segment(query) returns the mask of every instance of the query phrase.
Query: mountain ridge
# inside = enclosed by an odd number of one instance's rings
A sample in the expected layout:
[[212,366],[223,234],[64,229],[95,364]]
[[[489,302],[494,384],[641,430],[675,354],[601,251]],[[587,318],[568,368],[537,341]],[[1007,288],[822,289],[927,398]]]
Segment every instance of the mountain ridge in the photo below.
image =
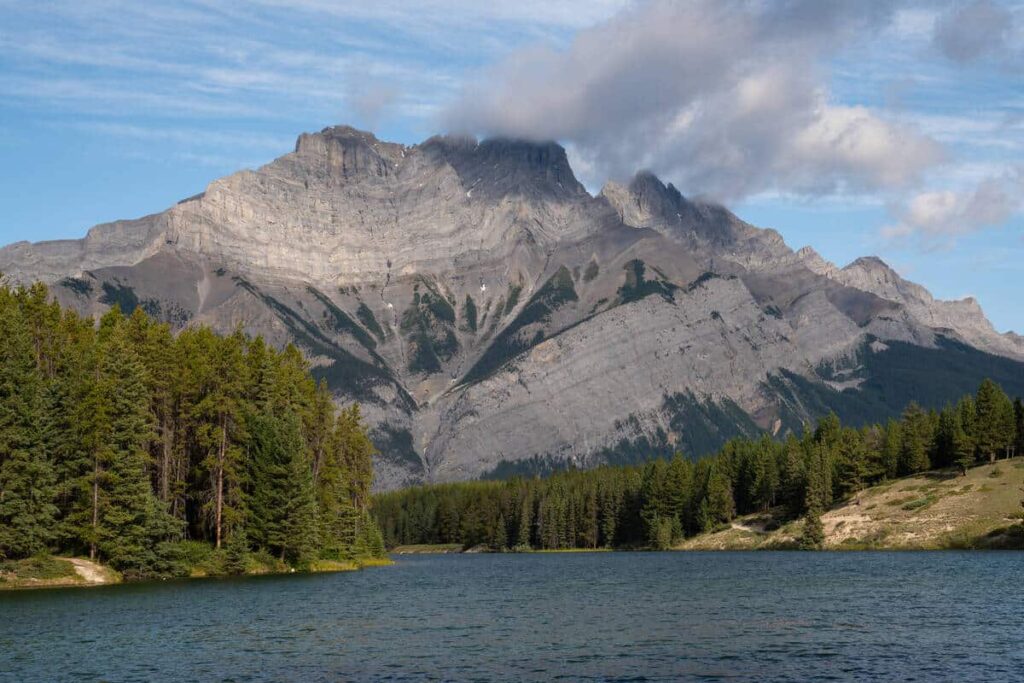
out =
[[299,136],[293,151],[255,170],[245,170],[211,182],[204,192],[148,217],[97,225],[81,240],[14,244],[0,249],[0,270],[16,281],[44,280],[61,302],[95,314],[114,304],[142,308],[177,327],[200,321],[226,331],[240,325],[278,345],[296,341],[342,401],[362,400],[384,456],[378,460],[379,478],[385,488],[414,481],[471,478],[498,471],[571,463],[580,466],[655,454],[676,446],[696,451],[757,427],[779,433],[817,415],[821,405],[885,405],[861,388],[878,384],[879,358],[897,358],[899,345],[940,353],[957,343],[977,354],[977,362],[1010,374],[1024,359],[1024,340],[994,330],[975,301],[940,302],[878,260],[859,259],[840,269],[808,249],[793,252],[777,232],[749,225],[723,207],[687,197],[649,172],[639,171],[626,185],[610,182],[594,197],[576,179],[563,147],[556,144],[437,135],[412,147],[379,140],[371,133],[338,126]]

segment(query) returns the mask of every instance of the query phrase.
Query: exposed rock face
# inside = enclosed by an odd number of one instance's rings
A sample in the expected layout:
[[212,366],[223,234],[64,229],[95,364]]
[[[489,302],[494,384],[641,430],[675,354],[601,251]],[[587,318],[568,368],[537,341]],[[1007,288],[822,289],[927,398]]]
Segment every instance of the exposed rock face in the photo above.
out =
[[794,429],[829,408],[874,417],[896,405],[878,397],[893,349],[916,348],[935,353],[980,353],[1011,375],[1024,369],[1024,343],[1019,336],[996,334],[974,301],[940,302],[875,259],[861,259],[840,270],[807,248],[793,253],[777,233],[748,225],[720,206],[691,201],[647,172],[591,197],[576,179],[560,145],[439,137],[411,147],[382,142],[370,134],[339,126],[299,137],[294,151],[255,171],[244,171],[211,183],[206,192],[150,217],[96,226],[84,240],[12,245],[0,250],[0,270],[15,279],[49,281],[60,300],[87,312],[139,306],[178,327],[201,321],[226,332],[239,324],[276,344],[299,343],[342,401],[362,401],[383,454],[378,463],[378,482],[385,487],[423,480],[452,480],[556,466],[634,459],[680,448],[695,456],[735,434]]
[[938,301],[923,287],[904,279],[878,257],[861,257],[840,270],[814,253],[801,250],[808,268],[845,285],[876,294],[882,298],[902,304],[911,315],[927,326],[956,336],[972,346],[991,353],[1020,359],[1024,357],[1024,345],[1017,334],[999,334],[985,316],[978,302],[970,297],[957,301]]

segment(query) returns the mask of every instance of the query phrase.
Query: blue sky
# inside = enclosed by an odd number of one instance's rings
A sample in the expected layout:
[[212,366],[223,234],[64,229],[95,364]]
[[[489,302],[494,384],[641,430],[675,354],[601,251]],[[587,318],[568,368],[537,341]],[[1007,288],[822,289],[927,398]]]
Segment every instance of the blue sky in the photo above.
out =
[[557,139],[568,147],[578,174],[592,190],[641,167],[651,168],[686,194],[717,197],[751,223],[779,230],[793,248],[809,244],[840,266],[864,254],[876,254],[941,298],[977,297],[998,329],[1024,331],[1024,308],[1018,302],[1024,268],[1024,3],[1017,1],[831,3],[807,0],[590,1],[497,3],[461,0],[351,2],[327,0],[138,3],[119,0],[30,2],[0,2],[0,242],[80,237],[95,223],[160,211],[223,175],[266,162],[290,150],[298,133],[344,122],[370,129],[383,138],[411,144],[448,129]]

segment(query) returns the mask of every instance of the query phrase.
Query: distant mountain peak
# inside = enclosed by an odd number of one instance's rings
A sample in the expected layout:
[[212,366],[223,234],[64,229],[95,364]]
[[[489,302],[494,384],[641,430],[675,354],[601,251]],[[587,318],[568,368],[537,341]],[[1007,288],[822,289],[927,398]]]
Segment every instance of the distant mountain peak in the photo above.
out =
[[856,259],[845,267],[844,270],[850,270],[858,268],[873,272],[896,273],[884,260],[877,256],[869,255],[871,256],[863,256]]
[[505,138],[489,138],[479,141],[471,137],[446,135],[433,137],[409,150],[409,156],[421,154],[437,163],[445,163],[455,170],[467,190],[477,197],[483,195],[493,197],[516,193],[526,196],[578,199],[587,193],[572,171],[565,148],[554,142],[536,142]]
[[404,145],[379,141],[374,134],[347,126],[336,126],[322,129],[319,133],[303,133],[297,138],[294,155],[306,163],[312,171],[325,171],[335,176],[348,177],[363,175],[388,176],[403,157],[406,149]]

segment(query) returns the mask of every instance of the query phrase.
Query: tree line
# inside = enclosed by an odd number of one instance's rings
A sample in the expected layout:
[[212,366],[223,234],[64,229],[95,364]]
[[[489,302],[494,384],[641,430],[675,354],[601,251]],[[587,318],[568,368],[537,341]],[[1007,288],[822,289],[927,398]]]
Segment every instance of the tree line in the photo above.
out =
[[926,410],[911,402],[900,418],[858,428],[846,426],[832,413],[798,436],[732,439],[715,455],[694,462],[677,453],[671,460],[657,460],[641,465],[564,471],[545,478],[481,481],[421,486],[376,496],[373,509],[387,545],[454,543],[504,550],[592,548],[668,548],[685,537],[718,529],[739,515],[776,509],[791,518],[806,516],[801,544],[809,548],[820,547],[825,537],[819,516],[835,502],[857,495],[861,489],[880,481],[933,469],[954,467],[964,474],[971,465],[1024,452],[1024,406],[1019,398],[1013,403],[996,383],[986,379],[975,393],[939,411]]
[[166,575],[187,571],[187,551],[197,543],[210,544],[228,571],[242,571],[255,555],[299,567],[318,559],[343,559],[384,554],[381,536],[369,512],[374,448],[363,427],[358,404],[338,412],[324,383],[316,384],[301,353],[291,345],[279,351],[240,332],[221,337],[206,326],[189,327],[176,335],[138,309],[126,317],[116,306],[96,321],[53,302],[45,285],[13,288],[3,283],[0,287],[0,559],[14,559],[54,551],[89,555],[131,576]]

